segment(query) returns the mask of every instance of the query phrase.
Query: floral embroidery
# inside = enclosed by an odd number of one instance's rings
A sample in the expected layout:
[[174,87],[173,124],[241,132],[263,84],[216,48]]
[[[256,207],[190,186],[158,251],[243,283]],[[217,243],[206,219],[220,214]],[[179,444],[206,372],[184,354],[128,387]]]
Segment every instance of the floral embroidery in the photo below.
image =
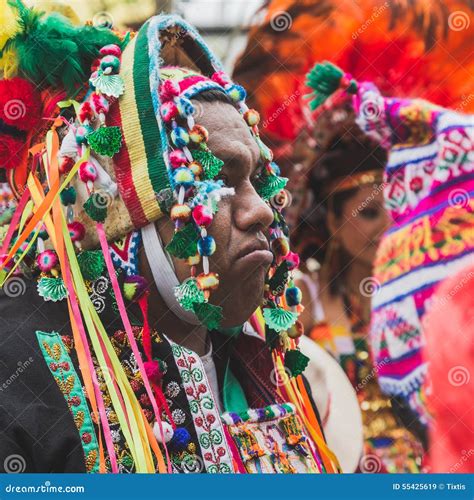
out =
[[87,472],[99,472],[98,449],[98,444],[92,419],[83,393],[82,386],[66,347],[63,343],[60,335],[56,332],[48,333],[37,330],[36,335],[42,352],[48,367],[52,374],[67,403],[79,433],[84,453]]
[[231,455],[227,445],[221,420],[207,380],[203,366],[198,356],[190,350],[171,342],[171,346],[188,400],[204,462],[205,469],[210,473],[220,473],[233,472]]

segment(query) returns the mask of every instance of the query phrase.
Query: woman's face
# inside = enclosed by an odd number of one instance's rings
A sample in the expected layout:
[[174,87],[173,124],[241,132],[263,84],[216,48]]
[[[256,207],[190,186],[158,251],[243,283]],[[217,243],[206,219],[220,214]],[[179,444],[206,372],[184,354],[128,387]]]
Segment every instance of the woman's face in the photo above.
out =
[[388,228],[390,224],[390,218],[384,207],[383,190],[380,185],[367,185],[359,188],[355,194],[343,202],[342,212],[339,217],[330,210],[328,214],[328,224],[332,238],[336,238],[344,250],[354,261],[365,265],[372,266],[381,236]]

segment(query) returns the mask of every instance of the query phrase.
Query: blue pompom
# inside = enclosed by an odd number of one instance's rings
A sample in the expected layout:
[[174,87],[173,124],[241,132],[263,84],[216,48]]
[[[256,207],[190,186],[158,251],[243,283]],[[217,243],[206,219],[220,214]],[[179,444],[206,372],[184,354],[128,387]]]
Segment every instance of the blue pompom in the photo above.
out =
[[187,131],[182,127],[177,127],[172,130],[171,134],[171,138],[173,142],[173,144],[179,148],[185,147],[189,142],[189,135]]
[[189,168],[185,167],[180,167],[175,169],[173,173],[173,180],[177,187],[183,187],[187,189],[193,185],[195,180],[195,177],[193,173]]
[[179,113],[182,117],[186,117],[192,115],[194,112],[194,107],[192,103],[189,99],[184,97],[179,97],[176,102]]
[[296,306],[300,304],[302,300],[302,294],[301,290],[297,287],[293,286],[295,287],[288,287],[285,293],[285,295],[286,301],[288,306],[293,307],[291,306]]
[[244,88],[242,86],[234,84],[230,88],[226,89],[226,92],[233,101],[236,102],[244,101],[246,97],[246,92]]
[[173,437],[170,442],[170,446],[176,451],[180,451],[185,450],[191,439],[190,433],[188,432],[186,428],[182,427],[177,427],[174,431]]
[[209,257],[210,256],[215,252],[216,248],[216,243],[213,237],[211,236],[205,236],[207,237],[200,238],[197,243],[198,251],[201,256],[205,256]]
[[272,170],[275,175],[279,176],[281,172],[280,168],[275,162],[271,162],[270,165],[270,166]]

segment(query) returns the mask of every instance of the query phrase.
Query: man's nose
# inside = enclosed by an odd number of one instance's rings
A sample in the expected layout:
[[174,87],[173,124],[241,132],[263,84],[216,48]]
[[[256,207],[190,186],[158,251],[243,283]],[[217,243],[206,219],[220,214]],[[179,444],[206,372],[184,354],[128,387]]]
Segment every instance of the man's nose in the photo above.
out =
[[267,229],[272,223],[274,218],[272,210],[268,204],[259,196],[254,187],[249,181],[247,184],[235,198],[234,215],[235,223],[240,230],[247,231],[255,227],[262,229]]

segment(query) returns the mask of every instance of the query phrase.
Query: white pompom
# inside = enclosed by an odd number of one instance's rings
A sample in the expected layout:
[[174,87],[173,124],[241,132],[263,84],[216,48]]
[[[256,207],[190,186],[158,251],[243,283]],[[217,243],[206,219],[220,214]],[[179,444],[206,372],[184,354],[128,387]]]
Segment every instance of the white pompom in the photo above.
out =
[[[162,420],[161,425],[163,432],[164,442],[167,443],[173,438],[174,432],[172,426],[167,422],[163,421]],[[163,444],[162,434],[159,423],[155,421],[153,428],[153,432],[155,436],[159,443]]]

